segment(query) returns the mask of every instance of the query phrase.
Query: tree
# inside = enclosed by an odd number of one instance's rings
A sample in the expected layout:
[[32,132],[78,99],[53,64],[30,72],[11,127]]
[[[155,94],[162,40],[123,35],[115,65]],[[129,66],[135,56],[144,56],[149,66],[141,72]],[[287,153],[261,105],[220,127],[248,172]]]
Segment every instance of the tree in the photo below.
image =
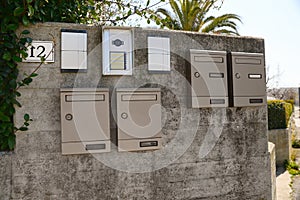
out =
[[155,19],[162,27],[166,27],[170,29],[178,30],[182,30],[202,32],[208,33],[227,34],[239,35],[238,33],[236,21],[242,22],[239,16],[235,14],[225,14],[217,17],[211,16],[207,16],[208,12],[214,8],[216,8],[216,4],[218,0],[170,0],[169,3],[171,7],[171,11],[164,8],[158,8],[155,13],[156,14]]

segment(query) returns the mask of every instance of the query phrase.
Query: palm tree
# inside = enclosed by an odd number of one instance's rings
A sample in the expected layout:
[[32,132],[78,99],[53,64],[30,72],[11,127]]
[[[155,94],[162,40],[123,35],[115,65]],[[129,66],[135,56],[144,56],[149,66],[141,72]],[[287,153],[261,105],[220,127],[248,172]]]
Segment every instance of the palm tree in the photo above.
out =
[[242,22],[239,16],[235,14],[225,14],[217,17],[211,16],[207,17],[207,13],[213,8],[218,0],[169,0],[170,5],[172,10],[163,9],[165,8],[160,8],[156,10],[156,18],[164,28],[165,27],[171,29],[178,30],[182,30],[202,32],[208,33],[229,34],[238,35],[237,24],[234,22],[237,21]]

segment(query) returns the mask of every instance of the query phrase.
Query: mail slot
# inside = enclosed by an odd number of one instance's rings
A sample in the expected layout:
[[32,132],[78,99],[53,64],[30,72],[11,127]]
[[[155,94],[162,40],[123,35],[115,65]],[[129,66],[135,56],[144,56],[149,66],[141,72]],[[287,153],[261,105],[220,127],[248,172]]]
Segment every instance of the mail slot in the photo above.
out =
[[228,107],[228,100],[227,65],[227,55],[225,51],[216,51],[198,50],[190,49],[191,69],[191,75],[192,97],[192,108],[211,107]]
[[233,105],[237,107],[248,106],[257,106],[266,104],[266,87],[265,72],[264,55],[260,53],[252,53],[236,52],[232,52],[231,55],[232,71],[232,75],[233,101]]
[[62,142],[62,155],[72,154],[101,153],[110,151],[110,137],[109,114],[109,93],[108,89],[69,89],[60,89],[61,103],[61,120]]
[[140,88],[136,89],[116,89],[117,101],[117,114],[118,136],[118,151],[134,151],[155,150],[161,148],[161,93],[160,88]]

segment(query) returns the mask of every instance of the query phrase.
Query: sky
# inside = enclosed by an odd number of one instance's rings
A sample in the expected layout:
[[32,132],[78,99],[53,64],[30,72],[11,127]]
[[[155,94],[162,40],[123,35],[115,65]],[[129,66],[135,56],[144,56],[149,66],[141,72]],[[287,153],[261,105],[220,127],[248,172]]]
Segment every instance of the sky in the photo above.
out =
[[[238,14],[241,18],[243,23],[238,23],[238,29],[241,36],[249,36],[263,38],[265,41],[265,45],[267,77],[273,77],[269,82],[267,86],[270,88],[277,87],[300,87],[300,63],[297,58],[300,58],[300,0],[225,0],[220,10],[216,10],[211,13],[212,15],[217,16],[227,13],[231,13]],[[158,0],[152,0],[150,4],[154,4]]]
[[241,18],[244,24],[239,24],[239,34],[245,36],[251,36],[263,38],[265,40],[266,62],[266,67],[268,70],[267,76],[271,77],[275,76],[268,85],[271,87],[300,87],[300,9],[300,0],[240,0],[225,0],[222,8],[215,14],[220,15],[226,13],[231,13],[238,14]]

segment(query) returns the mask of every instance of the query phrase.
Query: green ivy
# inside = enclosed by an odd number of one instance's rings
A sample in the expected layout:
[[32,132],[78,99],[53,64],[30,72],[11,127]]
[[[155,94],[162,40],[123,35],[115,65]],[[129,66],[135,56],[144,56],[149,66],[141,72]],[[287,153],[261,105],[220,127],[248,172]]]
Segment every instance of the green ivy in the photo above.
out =
[[[12,150],[15,145],[15,133],[18,131],[24,131],[28,130],[29,122],[32,120],[28,114],[24,114],[24,124],[20,127],[15,127],[13,121],[13,117],[15,113],[15,107],[22,107],[16,98],[22,95],[18,91],[19,88],[23,86],[29,85],[37,74],[33,73],[26,75],[24,79],[19,82],[16,81],[19,74],[18,62],[22,62],[22,59],[27,57],[26,49],[26,45],[31,43],[32,39],[26,36],[30,33],[28,30],[23,30],[18,36],[16,32],[21,25],[27,26],[32,23],[49,21],[58,22],[69,22],[78,23],[84,21],[89,10],[90,1],[80,0],[59,0],[2,0],[0,10],[0,50],[0,102],[0,150]],[[44,63],[42,59],[40,63]]]

